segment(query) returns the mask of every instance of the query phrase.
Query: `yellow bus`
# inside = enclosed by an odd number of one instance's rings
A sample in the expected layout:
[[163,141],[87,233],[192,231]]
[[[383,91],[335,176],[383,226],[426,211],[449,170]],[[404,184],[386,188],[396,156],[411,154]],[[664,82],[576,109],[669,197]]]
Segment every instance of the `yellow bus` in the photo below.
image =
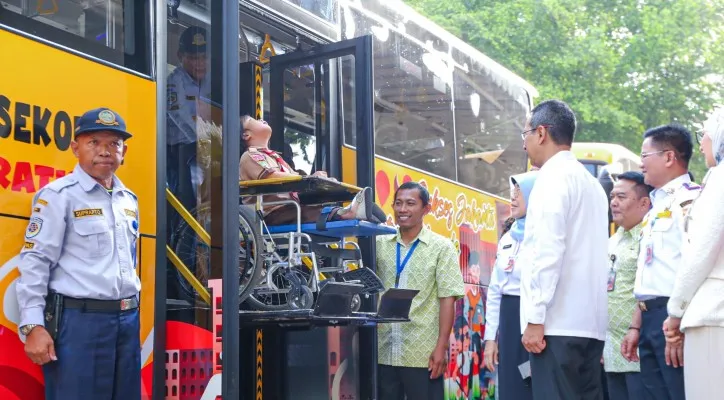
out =
[[632,151],[621,145],[613,143],[601,143],[575,142],[571,150],[581,163],[597,178],[603,166],[613,178],[621,173],[629,171],[639,171],[641,162],[640,157]]
[[[524,171],[527,161],[519,136],[536,91],[530,84],[399,2],[311,0],[243,0],[239,2],[110,0],[101,2],[0,0],[0,48],[18,57],[4,61],[0,69],[0,219],[4,231],[0,246],[0,399],[44,399],[42,371],[25,356],[17,331],[18,314],[13,285],[19,274],[14,261],[21,248],[33,194],[46,184],[70,172],[76,162],[69,148],[76,118],[89,108],[110,107],[123,116],[134,135],[119,176],[140,198],[140,237],[137,273],[141,276],[142,397],[146,399],[285,398],[374,398],[377,342],[373,323],[360,313],[345,324],[333,319],[295,319],[289,314],[250,310],[247,300],[239,307],[236,293],[239,246],[236,219],[239,195],[238,178],[238,137],[223,136],[224,145],[209,151],[202,133],[205,121],[234,130],[242,113],[268,119],[275,131],[273,145],[306,174],[322,169],[345,183],[375,188],[376,199],[392,220],[391,197],[402,181],[420,180],[431,190],[433,210],[427,221],[432,229],[451,238],[458,248],[468,294],[458,303],[455,329],[451,334],[451,365],[446,377],[446,397],[475,399],[487,396],[487,375],[474,360],[481,360],[485,294],[502,221],[508,216],[508,176]],[[175,162],[167,157],[177,150],[169,132],[178,128],[177,112],[184,101],[192,105],[197,138],[193,161],[204,177],[190,198],[184,199],[168,181]],[[188,27],[202,27],[207,31],[205,57],[189,57],[179,46],[179,38]],[[202,222],[208,241],[196,240],[183,257],[182,229],[190,225],[183,216]],[[191,75],[194,62],[204,64],[196,93],[177,87],[175,75]],[[359,239],[364,264],[374,269],[374,240]],[[361,311],[375,312],[375,299],[365,300]],[[204,221],[199,210],[205,205],[210,211]],[[202,264],[210,268],[205,276],[198,271]]]

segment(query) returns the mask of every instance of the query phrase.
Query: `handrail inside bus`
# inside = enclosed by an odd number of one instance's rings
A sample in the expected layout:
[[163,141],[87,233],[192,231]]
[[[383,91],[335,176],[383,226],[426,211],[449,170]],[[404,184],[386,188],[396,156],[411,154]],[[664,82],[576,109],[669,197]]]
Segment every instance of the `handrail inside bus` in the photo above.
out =
[[172,263],[183,276],[192,286],[198,293],[201,298],[206,304],[211,305],[210,294],[206,289],[200,282],[193,274],[183,262],[167,244],[166,246],[166,252],[167,256]]
[[201,225],[196,220],[184,207],[171,191],[167,187],[166,192],[166,198],[171,205],[181,216],[207,246],[210,246],[210,236]]

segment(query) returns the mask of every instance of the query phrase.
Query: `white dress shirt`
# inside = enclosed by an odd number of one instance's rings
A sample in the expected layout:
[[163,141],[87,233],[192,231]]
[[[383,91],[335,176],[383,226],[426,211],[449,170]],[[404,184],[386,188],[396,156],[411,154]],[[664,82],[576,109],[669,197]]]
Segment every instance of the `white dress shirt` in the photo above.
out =
[[523,256],[521,289],[521,327],[523,332],[528,324],[545,324],[545,335],[584,337],[605,341],[608,318],[607,312],[608,234],[608,202],[602,186],[569,151],[561,151],[546,162],[541,169],[530,197],[526,222],[526,230],[522,248]]
[[681,252],[683,243],[684,213],[683,207],[691,203],[698,195],[701,188],[697,185],[692,185],[688,173],[671,181],[662,187],[651,192],[652,207],[642,223],[642,233],[634,292],[635,297],[639,300],[647,300],[658,297],[669,297],[673,289],[677,269],[681,262]]
[[[507,295],[520,296],[520,291],[521,269],[517,262],[517,257],[521,247],[521,243],[514,240],[509,231],[499,240],[495,264],[494,265],[486,299],[485,326],[484,340],[496,340],[499,324],[501,299],[503,295]],[[511,259],[513,260],[512,266],[509,264]]]

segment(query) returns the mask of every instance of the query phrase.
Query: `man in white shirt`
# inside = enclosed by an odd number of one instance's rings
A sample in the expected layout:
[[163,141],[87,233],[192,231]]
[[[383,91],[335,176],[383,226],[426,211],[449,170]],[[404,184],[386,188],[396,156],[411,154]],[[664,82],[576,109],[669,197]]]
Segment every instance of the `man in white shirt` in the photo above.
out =
[[548,100],[534,108],[523,133],[524,146],[533,165],[540,167],[539,176],[531,194],[523,245],[521,295],[521,324],[523,345],[531,354],[531,370],[534,399],[569,400],[603,400],[603,392],[601,360],[607,328],[607,280],[608,202],[602,187],[570,151],[576,128],[576,120],[573,111],[562,101]]
[[[672,291],[678,266],[681,261],[681,251],[683,243],[684,219],[687,208],[698,195],[700,187],[692,183],[687,171],[693,150],[690,132],[678,125],[666,125],[650,129],[645,133],[641,151],[642,169],[646,183],[656,188],[650,194],[652,207],[642,223],[642,230],[634,291],[639,307],[635,312],[629,333],[622,344],[622,354],[629,359],[635,359],[637,341],[640,361],[641,377],[649,399],[661,400],[669,399],[676,400],[685,398],[683,371],[683,341],[673,344],[667,348],[662,326],[668,315],[667,304]],[[640,339],[636,332],[636,328],[640,329]]]

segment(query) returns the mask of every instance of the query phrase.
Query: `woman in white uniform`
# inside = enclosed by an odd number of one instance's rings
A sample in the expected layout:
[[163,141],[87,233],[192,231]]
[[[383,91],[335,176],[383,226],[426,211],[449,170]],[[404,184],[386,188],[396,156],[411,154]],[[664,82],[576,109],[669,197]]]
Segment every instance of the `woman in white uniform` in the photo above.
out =
[[724,197],[724,108],[720,108],[705,123],[702,135],[698,137],[709,171],[703,181],[700,195],[693,203],[685,221],[686,240],[681,265],[678,270],[673,291],[668,303],[669,318],[663,324],[668,343],[684,340],[683,346],[685,391],[687,399],[722,399],[721,386],[724,379],[724,364],[721,359],[724,349],[724,209],[721,204]]
[[521,266],[517,259],[525,232],[525,220],[529,198],[538,172],[528,172],[511,177],[511,214],[515,221],[510,230],[500,238],[497,251],[497,255],[488,290],[486,305],[485,347],[484,354],[486,367],[491,371],[498,370],[498,381],[497,390],[500,400],[525,400],[532,399],[530,379],[524,379],[518,367],[529,360],[529,354],[524,348],[521,342],[522,333],[520,327],[520,292]]

